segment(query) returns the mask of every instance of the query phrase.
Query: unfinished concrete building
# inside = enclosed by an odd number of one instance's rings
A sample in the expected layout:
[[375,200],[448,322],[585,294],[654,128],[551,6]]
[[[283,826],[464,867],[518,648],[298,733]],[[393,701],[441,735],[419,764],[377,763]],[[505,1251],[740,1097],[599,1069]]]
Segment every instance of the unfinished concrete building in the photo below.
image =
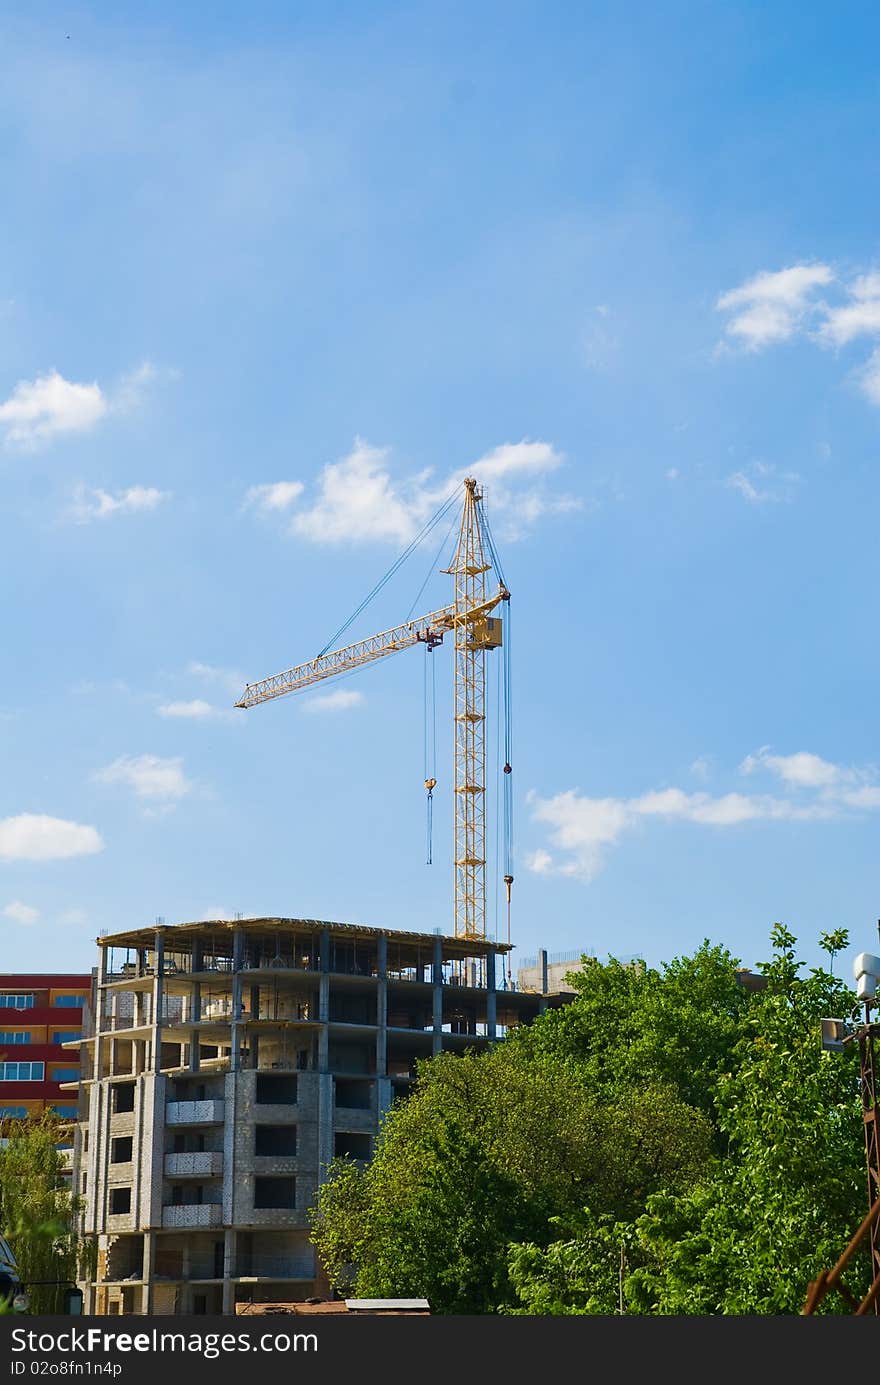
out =
[[87,1203],[81,1229],[99,1242],[96,1278],[83,1283],[85,1313],[235,1313],[237,1303],[304,1299],[326,1291],[308,1234],[308,1211],[327,1165],[336,1154],[367,1161],[384,1111],[411,1087],[419,1057],[482,1048],[566,997],[498,988],[496,974],[509,945],[317,921],[266,918],[155,927],[101,937],[94,1032],[83,1041],[81,1113],[76,1152],[77,1187]]

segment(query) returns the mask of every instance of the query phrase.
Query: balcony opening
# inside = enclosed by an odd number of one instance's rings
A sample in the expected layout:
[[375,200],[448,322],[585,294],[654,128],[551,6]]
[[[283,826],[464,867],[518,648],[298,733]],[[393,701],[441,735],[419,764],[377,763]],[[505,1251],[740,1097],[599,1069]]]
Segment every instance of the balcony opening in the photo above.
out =
[[205,1152],[205,1137],[203,1133],[177,1132],[174,1136],[172,1153],[190,1153]]
[[295,1190],[297,1181],[292,1177],[256,1177],[254,1181],[254,1209],[280,1209],[291,1210],[296,1208]]
[[202,1184],[183,1185],[177,1184],[172,1186],[171,1193],[171,1205],[175,1206],[192,1205],[201,1205],[204,1200],[204,1189]]
[[131,1162],[133,1153],[133,1137],[114,1138],[111,1142],[111,1163],[126,1163]]
[[255,1130],[255,1143],[254,1152],[256,1156],[295,1156],[297,1149],[297,1126],[284,1126],[256,1125]]
[[297,1100],[297,1078],[295,1074],[267,1074],[259,1073],[256,1080],[256,1104],[273,1105],[288,1105],[295,1104]]

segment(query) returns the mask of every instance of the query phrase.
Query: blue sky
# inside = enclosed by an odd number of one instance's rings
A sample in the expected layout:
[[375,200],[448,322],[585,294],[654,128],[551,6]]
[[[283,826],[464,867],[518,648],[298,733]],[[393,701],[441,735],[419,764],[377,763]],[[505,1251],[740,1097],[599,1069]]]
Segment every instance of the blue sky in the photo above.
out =
[[[876,944],[880,761],[877,749],[876,533],[880,380],[876,7],[866,4],[255,4],[0,7],[0,561],[4,587],[0,739],[0,969],[89,968],[98,932],[240,912],[451,930],[451,651],[437,650],[439,768],[432,867],[424,864],[423,653],[415,649],[315,694],[232,712],[244,684],[313,656],[384,572],[454,476],[482,476],[513,602],[515,865],[513,937],[520,952],[586,950],[667,960],[711,937],[750,964],[766,956],[771,922],[785,920],[814,964],[820,930],[848,926],[855,951]],[[429,545],[385,589],[351,634],[381,629],[407,614],[434,556]],[[420,605],[448,601],[450,578],[434,575]],[[492,867],[488,928],[502,927]]]

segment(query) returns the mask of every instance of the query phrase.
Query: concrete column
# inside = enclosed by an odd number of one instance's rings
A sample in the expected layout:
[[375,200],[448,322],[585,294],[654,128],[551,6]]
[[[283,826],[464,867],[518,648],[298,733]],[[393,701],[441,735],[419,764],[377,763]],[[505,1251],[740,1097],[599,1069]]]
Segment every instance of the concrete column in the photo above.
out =
[[496,1037],[497,1021],[496,965],[496,955],[494,947],[490,947],[486,959],[486,979],[487,997],[486,1004],[487,1026],[487,1034],[490,1041],[494,1041]]
[[442,946],[443,941],[441,936],[436,936],[433,943],[432,982],[433,987],[432,1006],[433,1031],[432,1044],[432,1054],[436,1055],[442,1051],[443,997],[442,972],[442,963],[443,959]]
[[383,934],[378,938],[377,953],[377,1022],[376,1053],[376,1075],[383,1078],[387,1073],[387,936]]
[[326,1175],[326,1167],[334,1156],[335,1140],[335,1095],[333,1074],[325,1071],[318,1074],[318,1184],[322,1183]]
[[235,1273],[236,1233],[234,1229],[226,1228],[224,1235],[224,1274],[222,1294],[222,1314],[234,1314],[234,1285],[231,1278]]
[[541,988],[542,994],[546,995],[549,989],[548,976],[548,955],[546,949],[539,949],[538,954],[538,961],[541,977]]
[[153,981],[152,1004],[152,1017],[153,1071],[158,1074],[161,1070],[161,1021],[164,998],[164,937],[161,930],[157,930],[154,939],[154,955],[155,967]]
[[330,940],[329,929],[321,929],[320,940],[320,967],[318,1013],[318,1020],[320,1027],[318,1041],[318,1068],[321,1073],[326,1073],[329,1068],[329,1024],[330,978],[329,974],[330,956]]
[[243,945],[243,933],[241,929],[235,929],[233,936],[232,1014],[231,1031],[231,1070],[237,1072],[240,1068],[240,1049],[243,1030],[241,1026],[242,1004],[242,976],[241,972]]
[[155,1234],[151,1231],[145,1231],[143,1238],[143,1252],[142,1275],[144,1282],[142,1293],[142,1312],[147,1315],[153,1312],[155,1260]]
[[[197,1025],[201,1017],[201,982],[192,982],[189,1000],[189,1020]],[[190,1061],[189,1065],[192,1072],[198,1072],[200,1067],[200,1030],[196,1027],[191,1031],[190,1046]],[[201,972],[203,947],[201,939],[196,939],[193,944],[191,968],[193,973]]]

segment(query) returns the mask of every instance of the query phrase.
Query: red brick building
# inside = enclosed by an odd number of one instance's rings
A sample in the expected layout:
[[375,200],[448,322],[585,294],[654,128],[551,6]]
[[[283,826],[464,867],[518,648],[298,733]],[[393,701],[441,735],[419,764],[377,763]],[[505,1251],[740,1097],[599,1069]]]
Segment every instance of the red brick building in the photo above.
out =
[[77,1112],[77,1091],[61,1084],[80,1081],[79,1051],[63,1049],[62,1044],[81,1038],[85,1013],[91,1002],[92,974],[0,974],[0,1120],[36,1116],[48,1107],[55,1109],[62,1118],[75,1119]]

